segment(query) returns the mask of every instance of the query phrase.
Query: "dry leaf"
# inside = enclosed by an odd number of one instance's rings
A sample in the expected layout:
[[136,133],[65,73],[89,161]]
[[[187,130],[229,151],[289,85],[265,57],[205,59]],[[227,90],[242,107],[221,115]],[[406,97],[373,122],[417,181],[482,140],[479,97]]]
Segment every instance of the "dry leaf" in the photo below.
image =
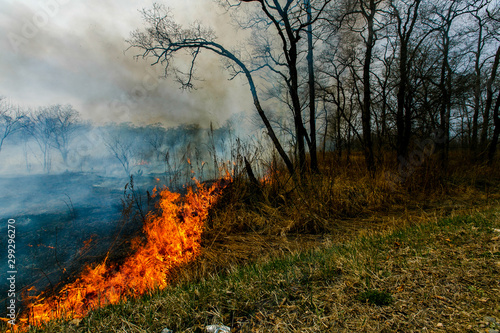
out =
[[70,321],[70,324],[73,325],[79,325],[81,321],[81,319],[74,319]]

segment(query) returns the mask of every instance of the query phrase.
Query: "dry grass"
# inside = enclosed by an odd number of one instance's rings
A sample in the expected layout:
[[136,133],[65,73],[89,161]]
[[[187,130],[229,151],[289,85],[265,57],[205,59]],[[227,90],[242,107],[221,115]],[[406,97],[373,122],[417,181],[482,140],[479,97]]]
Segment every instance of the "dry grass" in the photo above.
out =
[[[500,234],[500,216],[497,209],[471,216],[454,216],[444,219],[430,219],[425,223],[363,237],[341,244],[336,244],[326,241],[321,248],[292,254],[229,270],[225,273],[193,283],[182,284],[144,298],[95,311],[81,322],[49,324],[44,332],[160,332],[165,326],[177,332],[202,332],[205,325],[222,323],[232,327],[235,332],[485,332],[495,324],[485,322],[485,317],[500,318]],[[388,305],[380,306],[361,301],[359,295],[368,290],[388,293],[394,300]]]
[[[238,178],[225,193],[212,213],[204,234],[202,255],[187,267],[182,267],[172,274],[172,288],[118,305],[94,311],[82,321],[48,323],[45,329],[33,329],[29,332],[159,332],[167,326],[177,332],[202,332],[205,325],[224,323],[237,332],[381,332],[462,331],[479,332],[484,315],[500,317],[500,271],[499,242],[493,230],[500,227],[497,210],[500,197],[500,181],[494,167],[468,165],[462,161],[451,163],[445,176],[435,171],[436,164],[432,161],[414,170],[404,183],[395,186],[387,181],[386,172],[390,169],[380,170],[373,179],[367,175],[360,158],[353,157],[348,166],[324,160],[322,174],[306,176],[301,185],[294,184],[278,167],[258,189],[243,178]],[[361,293],[366,292],[391,294],[393,302],[385,307],[359,301]]]

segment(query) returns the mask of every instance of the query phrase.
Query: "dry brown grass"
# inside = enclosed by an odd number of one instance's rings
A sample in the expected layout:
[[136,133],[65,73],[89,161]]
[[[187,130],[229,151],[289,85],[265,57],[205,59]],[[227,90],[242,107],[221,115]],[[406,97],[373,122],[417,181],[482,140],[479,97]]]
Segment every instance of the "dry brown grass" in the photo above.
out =
[[[365,171],[361,156],[355,156],[349,165],[338,164],[333,161],[324,161],[321,175],[308,175],[301,185],[294,184],[285,171],[275,167],[267,182],[257,191],[243,178],[238,178],[226,192],[213,212],[205,231],[203,242],[203,253],[190,268],[183,267],[174,278],[192,279],[196,280],[208,273],[217,273],[235,265],[243,264],[258,259],[273,257],[315,247],[324,242],[340,243],[363,235],[371,234],[447,216],[451,213],[483,206],[500,199],[500,176],[495,176],[494,167],[470,165],[460,160],[449,166],[448,177],[439,179],[428,170],[437,163],[432,161],[418,169],[402,184],[395,187],[386,180],[388,168],[380,170],[373,179]],[[419,187],[424,182],[427,187]]]
[[[487,208],[486,212],[468,209],[466,216],[451,216],[445,219],[429,218],[426,222],[385,231],[337,244],[327,239],[320,248],[299,251],[277,258],[266,258],[245,267],[232,267],[222,274],[202,279],[195,283],[184,283],[147,297],[96,311],[82,321],[50,324],[44,332],[159,332],[167,326],[177,332],[202,332],[207,324],[224,324],[232,327],[232,332],[485,332],[496,327],[487,317],[500,321],[500,231],[500,212],[495,201],[496,209]],[[386,292],[394,300],[388,305],[380,306],[361,301],[358,295],[367,290]]]
[[[499,316],[498,244],[492,241],[492,226],[500,227],[497,213],[488,214],[495,219],[489,227],[479,228],[473,223],[460,223],[446,231],[440,220],[460,214],[468,215],[498,207],[500,196],[500,177],[492,166],[473,166],[463,161],[452,161],[446,173],[438,171],[436,163],[431,161],[414,170],[404,183],[396,186],[387,182],[386,171],[393,170],[388,166],[381,168],[373,178],[366,174],[361,156],[353,156],[349,165],[335,162],[332,156],[330,161],[324,161],[321,175],[308,175],[299,186],[281,169],[275,166],[266,183],[257,189],[242,177],[238,177],[222,197],[207,223],[203,241],[203,251],[196,261],[172,274],[172,288],[145,298],[94,312],[82,322],[49,324],[45,331],[90,332],[160,332],[165,326],[180,332],[201,332],[204,325],[222,322],[241,332],[376,332],[464,331],[477,332],[483,315]],[[391,293],[395,302],[389,306],[380,307],[360,302],[356,297],[367,288]],[[485,217],[478,215],[479,222],[483,224]]]

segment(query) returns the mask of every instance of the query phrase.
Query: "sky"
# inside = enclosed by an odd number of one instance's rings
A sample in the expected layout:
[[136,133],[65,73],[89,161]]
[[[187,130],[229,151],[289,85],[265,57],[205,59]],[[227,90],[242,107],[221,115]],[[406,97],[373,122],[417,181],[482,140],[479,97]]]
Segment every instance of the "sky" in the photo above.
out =
[[[234,114],[249,113],[253,110],[250,92],[242,79],[228,81],[229,75],[224,71],[218,58],[205,52],[200,59],[197,75],[202,80],[197,83],[196,90],[190,92],[181,90],[172,78],[161,78],[164,68],[158,65],[151,67],[152,60],[133,59],[140,51],[136,49],[129,49],[126,41],[133,30],[144,27],[140,9],[152,7],[153,1],[113,0],[0,0],[0,94],[11,104],[34,108],[55,104],[70,104],[80,112],[82,118],[98,124],[110,122],[130,122],[142,125],[160,122],[167,126],[192,123],[208,126],[210,121],[220,125]],[[159,2],[170,8],[179,23],[188,24],[196,20],[215,29],[220,42],[227,44],[233,43],[241,38],[230,24],[230,18],[211,0],[186,0],[182,1],[164,0]]]

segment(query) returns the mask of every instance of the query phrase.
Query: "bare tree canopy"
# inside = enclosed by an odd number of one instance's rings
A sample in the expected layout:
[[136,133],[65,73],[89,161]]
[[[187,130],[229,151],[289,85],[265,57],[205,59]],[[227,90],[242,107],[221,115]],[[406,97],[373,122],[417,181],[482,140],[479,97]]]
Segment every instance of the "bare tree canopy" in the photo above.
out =
[[[218,42],[213,30],[204,27],[199,23],[195,23],[188,28],[183,28],[174,21],[170,12],[160,5],[156,4],[150,9],[143,11],[144,19],[148,26],[145,31],[134,31],[129,42],[131,47],[142,49],[140,57],[153,59],[153,64],[163,64],[166,75],[172,74],[184,89],[193,87],[196,60],[203,50],[208,50],[222,57],[232,76],[243,74],[248,82],[255,106],[268,134],[290,173],[295,173],[296,167],[303,173],[305,169],[306,158],[305,141],[308,143],[310,152],[314,154],[312,160],[312,168],[317,170],[316,150],[315,105],[312,48],[313,47],[311,26],[318,21],[330,1],[302,1],[283,2],[275,1],[256,1],[260,6],[247,9],[246,13],[254,13],[249,16],[243,15],[238,22],[240,28],[255,29],[254,57],[249,59],[244,59],[239,51],[230,51]],[[286,102],[292,112],[297,153],[298,165],[291,163],[295,158],[288,156],[272,125],[268,113],[262,107],[253,76],[256,71],[268,70],[284,83],[286,93],[289,98]],[[306,96],[301,97],[299,65],[303,58],[301,54],[303,46],[298,40],[308,35],[309,58],[310,116],[311,130],[309,134],[305,128],[303,110],[307,100]],[[187,69],[181,70],[175,63],[176,57],[180,58],[187,55],[191,59]],[[229,10],[240,9],[241,2],[231,2],[227,1],[222,4]],[[275,38],[280,47],[273,47],[271,38]],[[271,32],[270,39],[265,36]],[[265,29],[266,33],[257,33]]]
[[[257,113],[285,165],[292,174],[305,171],[308,152],[311,170],[317,170],[317,131],[321,132],[323,151],[327,146],[327,140],[333,140],[335,149],[342,155],[343,145],[350,153],[352,144],[359,143],[365,154],[365,162],[372,175],[385,150],[395,149],[397,162],[406,159],[416,138],[422,135],[429,137],[438,130],[445,138],[436,143],[445,167],[450,144],[459,137],[485,152],[494,135],[490,125],[495,124],[495,99],[498,94],[495,55],[499,38],[495,23],[499,7],[484,0],[455,0],[444,3],[437,3],[427,0],[412,1],[400,0],[389,1],[363,0],[337,2],[325,0],[218,0],[219,4],[229,12],[237,29],[252,30],[247,43],[238,50],[230,50],[218,41],[214,31],[197,22],[186,28],[177,24],[168,9],[156,4],[143,12],[147,29],[133,32],[129,41],[130,47],[141,49],[140,57],[152,60],[152,65],[164,65],[165,75],[173,76],[183,88],[190,89],[194,87],[197,61],[204,50],[220,55],[232,78],[242,74],[247,80]],[[468,78],[473,78],[474,86],[464,86]],[[460,121],[461,130],[456,129]]]
[[43,167],[46,172],[50,172],[51,168],[51,148],[56,149],[60,154],[65,165],[67,165],[70,144],[74,134],[80,123],[79,113],[70,105],[52,105],[47,107],[42,107],[31,114],[29,121],[26,127],[26,131],[34,138],[38,145],[43,156]]
[[4,102],[4,98],[0,97],[0,151],[1,151],[5,140],[10,136],[14,134],[20,130],[25,126],[27,118],[25,111],[18,107],[11,106]]

